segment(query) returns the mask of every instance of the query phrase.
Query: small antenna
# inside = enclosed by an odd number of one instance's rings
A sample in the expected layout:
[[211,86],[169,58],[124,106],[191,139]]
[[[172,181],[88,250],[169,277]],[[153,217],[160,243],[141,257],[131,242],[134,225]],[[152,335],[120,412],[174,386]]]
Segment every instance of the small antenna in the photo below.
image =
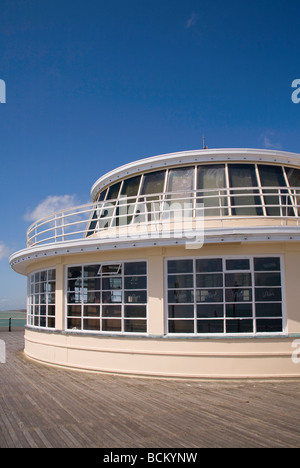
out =
[[205,135],[203,135],[203,149],[208,149],[208,148],[205,144]]

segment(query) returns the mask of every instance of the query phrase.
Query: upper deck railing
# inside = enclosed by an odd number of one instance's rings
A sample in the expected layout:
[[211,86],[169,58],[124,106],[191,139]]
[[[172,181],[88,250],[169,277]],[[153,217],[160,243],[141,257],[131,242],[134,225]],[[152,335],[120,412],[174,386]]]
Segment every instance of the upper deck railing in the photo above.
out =
[[234,226],[235,220],[241,220],[252,219],[253,225],[260,224],[264,219],[267,225],[271,219],[273,224],[281,226],[288,225],[299,226],[300,208],[300,188],[282,187],[242,187],[238,188],[228,188],[197,190],[186,190],[181,192],[161,193],[130,197],[122,197],[115,199],[83,205],[58,212],[39,220],[30,226],[27,232],[27,247],[34,247],[39,245],[99,237],[106,238],[125,235],[129,229],[140,234],[163,226],[167,223],[175,232],[178,227],[178,220],[197,220],[202,217],[204,221],[204,225],[210,221],[215,228],[222,228],[225,222],[230,219]]

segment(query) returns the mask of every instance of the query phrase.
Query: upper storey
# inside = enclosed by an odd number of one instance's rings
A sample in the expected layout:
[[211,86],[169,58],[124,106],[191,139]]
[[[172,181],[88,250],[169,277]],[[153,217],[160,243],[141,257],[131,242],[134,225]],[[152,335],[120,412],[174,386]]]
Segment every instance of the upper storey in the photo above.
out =
[[[170,168],[177,168],[185,166],[199,166],[221,162],[238,162],[243,163],[247,162],[261,163],[265,163],[269,165],[284,165],[300,167],[300,155],[298,154],[279,151],[275,151],[255,149],[207,149],[205,150],[197,150],[166,154],[143,159],[122,166],[102,176],[96,181],[91,190],[91,200],[96,201],[103,198],[103,193],[104,189],[119,182],[117,181],[127,180],[126,185],[129,185],[130,179],[135,184],[137,179],[131,179],[132,175],[133,176],[146,174],[160,170],[165,169],[165,176]],[[196,190],[196,184],[192,184]],[[111,196],[115,194],[111,192]]]
[[94,249],[129,248],[137,246],[158,245],[171,245],[183,243],[191,234],[198,239],[198,231],[204,233],[205,242],[240,242],[274,240],[300,240],[300,154],[254,149],[217,149],[190,151],[147,158],[122,166],[98,179],[92,188],[92,203],[55,213],[32,224],[27,231],[27,248],[11,257],[12,266],[22,262],[29,262],[41,256]]

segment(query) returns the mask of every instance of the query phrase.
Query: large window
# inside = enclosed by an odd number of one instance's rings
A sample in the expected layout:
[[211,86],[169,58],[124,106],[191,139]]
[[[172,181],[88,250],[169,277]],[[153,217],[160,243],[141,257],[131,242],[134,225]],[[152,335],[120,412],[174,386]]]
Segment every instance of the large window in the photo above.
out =
[[67,329],[116,333],[147,333],[147,279],[146,262],[124,262],[120,263],[109,263],[73,266],[67,268]]
[[28,325],[40,327],[53,328],[55,327],[55,296],[56,274],[55,269],[50,269],[46,270],[40,271],[31,274],[29,277],[28,288],[28,317],[27,321]]
[[274,333],[283,332],[283,313],[281,271],[281,262],[279,257],[253,257],[249,258],[227,258],[177,259],[169,260],[167,264],[168,282],[168,334],[192,334],[196,335],[211,334],[247,334]]
[[197,208],[200,204],[204,204],[204,217],[249,216],[260,216],[291,217],[299,215],[298,205],[300,204],[300,169],[266,164],[243,163],[206,164],[174,167],[127,178],[110,186],[99,193],[97,207],[91,218],[86,236],[90,236],[98,230],[134,223],[146,223],[184,217],[197,217],[199,212]]

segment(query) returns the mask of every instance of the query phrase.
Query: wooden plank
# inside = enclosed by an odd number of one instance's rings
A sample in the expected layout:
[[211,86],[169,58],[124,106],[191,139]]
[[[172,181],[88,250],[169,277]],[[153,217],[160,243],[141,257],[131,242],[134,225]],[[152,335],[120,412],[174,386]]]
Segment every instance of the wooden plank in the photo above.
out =
[[79,372],[49,367],[28,360],[23,353],[23,332],[0,332],[0,338],[6,342],[7,352],[7,362],[0,365],[0,448],[21,447],[50,447],[157,448],[244,447],[300,447],[300,380],[256,381],[206,381],[143,379]]

